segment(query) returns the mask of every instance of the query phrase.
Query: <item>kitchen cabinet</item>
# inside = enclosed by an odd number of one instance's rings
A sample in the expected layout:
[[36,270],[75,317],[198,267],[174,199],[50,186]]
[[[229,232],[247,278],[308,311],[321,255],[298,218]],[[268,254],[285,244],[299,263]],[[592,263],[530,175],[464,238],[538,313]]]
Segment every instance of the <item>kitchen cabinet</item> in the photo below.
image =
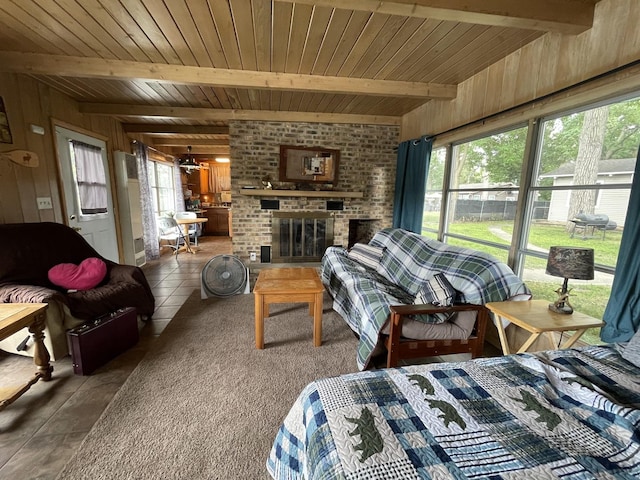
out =
[[206,209],[206,216],[208,220],[205,224],[205,229],[204,233],[208,235],[229,236],[230,234],[230,209],[227,207],[212,207]]

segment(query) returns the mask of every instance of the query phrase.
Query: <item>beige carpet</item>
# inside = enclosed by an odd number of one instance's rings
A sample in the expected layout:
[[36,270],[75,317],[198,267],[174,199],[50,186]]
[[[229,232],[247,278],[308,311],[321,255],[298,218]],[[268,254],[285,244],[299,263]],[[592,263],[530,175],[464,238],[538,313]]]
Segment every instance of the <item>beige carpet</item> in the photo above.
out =
[[253,295],[239,295],[231,298],[200,300],[195,291],[122,387],[88,435],[79,449],[60,474],[58,479],[268,479],[265,464],[279,425],[303,387],[316,378],[356,371],[356,339],[345,323],[331,308],[326,293],[323,320],[323,346],[314,348],[312,342],[312,319],[305,304],[271,305],[271,316],[265,320],[265,350],[259,351],[254,347]]

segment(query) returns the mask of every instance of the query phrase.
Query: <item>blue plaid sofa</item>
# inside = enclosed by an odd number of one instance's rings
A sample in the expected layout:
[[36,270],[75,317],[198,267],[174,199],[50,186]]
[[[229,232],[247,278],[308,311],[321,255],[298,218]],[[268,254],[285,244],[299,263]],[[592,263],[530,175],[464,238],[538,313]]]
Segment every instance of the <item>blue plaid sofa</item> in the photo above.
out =
[[[475,357],[481,353],[488,313],[483,306],[486,302],[530,299],[530,291],[508,266],[490,255],[470,249],[449,245],[400,229],[383,229],[375,234],[369,243],[369,250],[379,253],[379,258],[374,260],[370,251],[366,256],[354,255],[342,247],[332,246],[326,250],[321,262],[321,278],[333,301],[333,309],[341,315],[359,338],[357,357],[358,366],[362,371],[369,366],[372,357],[382,351],[386,342],[388,368],[395,366],[400,358],[469,352]],[[426,282],[438,273],[443,273],[457,292],[458,299],[454,307],[436,307],[432,305],[414,305],[416,296]],[[410,322],[429,324],[424,338],[416,335],[399,350],[402,340],[406,340]],[[455,338],[462,330],[454,325],[458,319],[471,313],[471,326],[463,331],[467,338]],[[448,322],[438,323],[434,314],[445,311],[455,311]]]

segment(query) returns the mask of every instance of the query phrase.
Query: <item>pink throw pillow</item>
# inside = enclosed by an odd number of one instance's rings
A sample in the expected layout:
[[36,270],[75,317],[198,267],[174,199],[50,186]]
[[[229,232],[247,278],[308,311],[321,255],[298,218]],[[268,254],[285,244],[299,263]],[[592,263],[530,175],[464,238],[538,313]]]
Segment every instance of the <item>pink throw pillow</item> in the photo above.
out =
[[78,265],[70,263],[64,263],[56,265],[48,271],[48,278],[54,284],[70,290],[86,290],[91,289],[98,285],[104,278],[107,272],[107,268],[105,262],[98,258],[91,257],[84,260]]

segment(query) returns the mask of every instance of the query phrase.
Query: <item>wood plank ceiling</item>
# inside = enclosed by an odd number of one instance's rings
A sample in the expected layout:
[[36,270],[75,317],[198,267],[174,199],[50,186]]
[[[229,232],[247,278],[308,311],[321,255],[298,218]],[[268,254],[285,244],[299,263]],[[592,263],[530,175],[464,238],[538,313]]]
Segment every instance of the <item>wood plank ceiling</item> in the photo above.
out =
[[398,124],[402,115],[433,98],[455,98],[457,84],[548,31],[574,35],[591,28],[596,0],[397,0],[105,0],[0,0],[0,70],[28,74],[78,101],[83,112],[114,116],[126,124],[127,131],[144,132],[154,139],[155,147],[176,155],[184,153],[188,143],[202,152],[225,153],[227,123],[235,119],[312,121]]

